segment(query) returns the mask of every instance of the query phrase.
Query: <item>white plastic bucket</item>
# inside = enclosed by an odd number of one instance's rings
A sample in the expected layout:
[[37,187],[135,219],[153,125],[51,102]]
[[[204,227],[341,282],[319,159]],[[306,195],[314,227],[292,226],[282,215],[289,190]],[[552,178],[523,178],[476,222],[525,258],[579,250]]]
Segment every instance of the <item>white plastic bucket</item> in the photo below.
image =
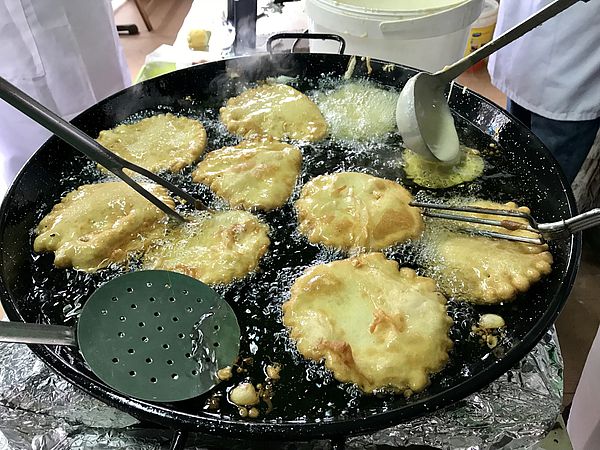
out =
[[[457,60],[463,56],[471,26],[480,15],[484,0],[410,0],[400,2],[396,0],[306,0],[305,7],[309,20],[309,31],[319,33],[332,33],[340,35],[347,41],[346,53],[368,56],[399,63],[430,71],[436,71]],[[310,42],[312,52],[337,53],[337,42],[314,40]]]
[[497,0],[485,0],[483,9],[478,19],[473,24],[471,28],[469,40],[465,54],[471,53],[492,40],[497,18],[499,6]]

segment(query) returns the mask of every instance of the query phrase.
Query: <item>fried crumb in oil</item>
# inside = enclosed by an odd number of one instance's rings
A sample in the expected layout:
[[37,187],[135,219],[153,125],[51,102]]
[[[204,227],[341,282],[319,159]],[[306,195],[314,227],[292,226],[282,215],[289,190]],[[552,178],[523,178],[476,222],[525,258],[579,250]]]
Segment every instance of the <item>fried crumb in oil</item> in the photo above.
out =
[[210,411],[217,411],[220,407],[220,400],[219,396],[215,395],[213,395],[206,401],[205,408]]
[[259,411],[257,408],[253,407],[248,411],[248,417],[252,418],[254,419],[259,417]]
[[227,367],[220,369],[217,373],[217,377],[222,381],[230,380],[233,375],[231,366],[227,366]]
[[500,316],[493,314],[483,314],[480,318],[477,326],[472,327],[472,332],[480,337],[480,343],[491,349],[495,349],[499,342],[499,334],[501,336],[506,325],[504,319]]
[[266,374],[269,379],[275,380],[279,380],[280,378],[280,373],[281,367],[279,364],[275,363],[276,364],[271,364],[267,365],[266,370]]
[[231,402],[239,406],[254,405],[259,404],[259,395],[255,388],[253,384],[249,382],[242,382],[232,389],[229,393],[229,398]]

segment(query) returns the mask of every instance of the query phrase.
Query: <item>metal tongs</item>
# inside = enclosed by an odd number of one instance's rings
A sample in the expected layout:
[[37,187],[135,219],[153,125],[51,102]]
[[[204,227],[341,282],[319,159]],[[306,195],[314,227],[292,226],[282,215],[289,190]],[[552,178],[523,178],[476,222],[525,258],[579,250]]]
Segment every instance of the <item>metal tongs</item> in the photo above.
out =
[[[549,223],[538,223],[530,214],[513,210],[502,210],[470,206],[454,206],[442,204],[412,201],[411,206],[422,208],[423,216],[498,227],[511,231],[522,230],[534,233],[540,237],[529,237],[496,232],[491,230],[473,229],[464,230],[489,237],[540,245],[544,244],[547,240],[560,239],[600,224],[600,208],[593,209],[568,219]],[[484,214],[498,216],[499,220],[467,215],[461,215],[461,213]],[[513,220],[516,218],[524,219],[526,222]]]
[[48,109],[0,76],[0,98],[5,101],[66,142],[89,158],[100,164],[122,180],[169,216],[181,222],[186,221],[183,217],[124,173],[123,169],[128,169],[139,174],[164,187],[181,198],[188,204],[199,210],[206,210],[206,206],[199,200],[195,198],[177,186],[167,181],[144,168],[130,162],[111,152],[81,130],[60,117]]

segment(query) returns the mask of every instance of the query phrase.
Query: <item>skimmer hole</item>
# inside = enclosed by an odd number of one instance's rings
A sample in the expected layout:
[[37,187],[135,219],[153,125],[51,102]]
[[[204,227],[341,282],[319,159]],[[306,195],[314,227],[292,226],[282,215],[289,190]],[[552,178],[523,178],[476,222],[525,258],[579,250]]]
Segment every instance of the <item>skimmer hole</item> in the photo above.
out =
[[213,345],[215,347],[219,347],[219,343],[218,342],[214,342]]
[[118,297],[114,296],[114,298],[113,296],[111,300],[112,302],[116,302],[118,301]]
[[172,365],[175,363],[171,360],[168,360],[166,361],[168,365]]
[[187,290],[182,290],[182,294],[184,295],[188,295],[189,293],[189,291]]
[[132,304],[130,305],[131,309],[137,309],[137,304]]
[[173,373],[172,375],[171,373],[171,378],[175,380],[176,380],[180,377],[179,376],[177,373]]
[[195,300],[199,303],[202,303],[203,301],[203,299],[202,298],[198,298]]
[[171,298],[170,296],[169,301],[172,303],[176,301],[176,298],[172,297]]
[[112,359],[112,362],[116,364],[117,363],[119,362],[119,359],[116,357]]
[[186,311],[189,313],[193,312],[193,308],[192,307],[188,307],[187,306]]
[[152,358],[149,357],[145,359],[146,363],[151,364],[153,362]]
[[126,334],[122,331],[121,331],[119,332],[118,333],[118,337],[123,338],[125,335]]
[[185,338],[185,334],[181,333],[180,334],[179,332],[178,337],[182,339]]
[[125,322],[126,321],[126,317],[124,316],[120,316],[119,320],[122,322]]
[[169,344],[166,344],[166,343],[161,346],[165,349],[169,349]]
[[160,333],[161,332],[164,330],[164,327],[160,326],[158,326],[157,329]]
[[177,316],[174,316],[172,319],[173,322],[177,322],[179,320]]
[[145,323],[143,322],[139,322],[139,327],[144,327],[145,325]]
[[154,316],[157,317],[161,316],[160,315],[160,312],[156,311],[155,313],[154,311]]
[[136,351],[132,348],[130,348],[129,350],[128,348],[128,353],[130,354],[134,354],[135,352]]
[[149,297],[149,301],[151,302],[155,302],[157,300],[153,297]]
[[214,330],[219,330],[219,325],[215,325],[214,328]]
[[136,376],[136,372],[132,370],[132,371],[129,372],[129,375],[133,377]]
[[101,314],[103,315],[107,315],[108,311],[106,309],[102,309],[104,310],[101,310]]
[[149,289],[150,288],[152,287],[152,282],[147,282],[146,285]]
[[190,353],[186,353],[185,356],[187,358],[191,358],[192,355]]
[[157,378],[153,377],[151,378],[150,379],[151,383],[155,383],[157,382]]
[[147,342],[149,341],[148,337],[145,336],[141,338],[142,342]]
[[194,368],[191,372],[192,375],[194,376],[198,375],[198,371],[195,369]]
[[128,293],[133,293],[134,290],[132,289],[134,288],[128,287],[127,290]]

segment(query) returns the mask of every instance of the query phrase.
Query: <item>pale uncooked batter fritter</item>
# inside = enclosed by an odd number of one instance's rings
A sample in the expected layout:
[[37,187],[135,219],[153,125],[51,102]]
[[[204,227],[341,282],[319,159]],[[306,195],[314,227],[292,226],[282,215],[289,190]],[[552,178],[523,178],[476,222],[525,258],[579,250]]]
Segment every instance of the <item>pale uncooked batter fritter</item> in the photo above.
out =
[[332,90],[315,94],[315,100],[328,123],[331,135],[342,139],[363,140],[382,138],[388,133],[396,130],[396,120],[395,116],[398,93],[382,89],[370,83],[362,81],[343,84]]

